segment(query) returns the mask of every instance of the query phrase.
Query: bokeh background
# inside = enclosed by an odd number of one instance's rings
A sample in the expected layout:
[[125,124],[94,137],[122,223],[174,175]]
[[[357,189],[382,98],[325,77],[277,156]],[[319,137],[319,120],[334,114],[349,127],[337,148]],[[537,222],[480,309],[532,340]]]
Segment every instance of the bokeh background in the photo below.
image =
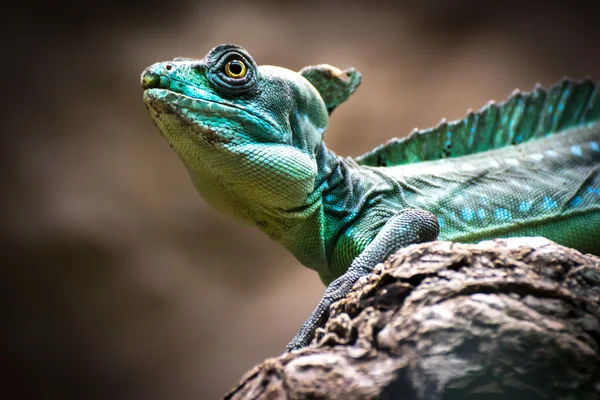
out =
[[419,1],[393,2],[305,1],[297,3],[239,1],[124,0],[116,3],[85,0],[75,3],[14,4],[3,10],[2,37],[1,156],[3,184],[0,227],[3,265],[0,279],[2,398],[155,399],[218,399],[250,368],[267,357],[279,355],[325,290],[315,273],[302,267],[291,255],[253,228],[242,226],[209,208],[194,191],[183,165],[159,135],[142,103],[139,73],[149,64],[178,56],[201,57],[215,45],[229,42],[245,46],[259,64],[278,64],[296,70],[308,64],[329,63],[342,68],[353,66],[363,73],[363,83],[352,99],[334,112],[326,138],[329,147],[343,155],[356,156],[395,136],[404,136],[415,127],[428,128],[442,119],[460,119],[469,108],[478,109],[491,99],[502,101],[516,88],[530,91],[537,82],[547,86],[565,76],[600,79],[600,14],[593,1]]

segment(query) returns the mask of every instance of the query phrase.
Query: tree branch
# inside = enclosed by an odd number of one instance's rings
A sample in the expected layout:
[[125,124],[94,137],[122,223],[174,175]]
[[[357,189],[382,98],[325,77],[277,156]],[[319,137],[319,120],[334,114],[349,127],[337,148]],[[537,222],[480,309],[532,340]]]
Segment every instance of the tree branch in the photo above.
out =
[[446,242],[432,242],[404,248],[376,267],[374,273],[359,282],[346,298],[333,305],[326,327],[319,330],[311,346],[296,352],[267,360],[247,373],[225,399],[299,399],[308,398],[331,399],[511,399],[600,399],[600,258],[580,253],[542,238],[513,238],[483,242],[475,245]]

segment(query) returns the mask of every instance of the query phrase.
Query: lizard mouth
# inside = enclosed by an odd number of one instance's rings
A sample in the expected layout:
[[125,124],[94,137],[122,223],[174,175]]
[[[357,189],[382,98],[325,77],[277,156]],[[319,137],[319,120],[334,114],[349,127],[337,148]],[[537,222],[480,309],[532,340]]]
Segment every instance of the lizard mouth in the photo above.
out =
[[[216,118],[233,118],[235,113],[231,107],[207,100],[193,98],[167,89],[158,88],[144,89],[143,98],[157,126],[164,124],[164,128],[158,128],[162,135],[169,140],[169,136],[187,132],[193,136],[199,135],[209,142],[214,144],[219,143],[224,144],[232,142],[234,135],[227,131],[211,125],[210,120]],[[171,125],[167,122],[174,119],[188,128],[187,130],[180,130],[174,131],[166,128]]]
[[239,115],[240,111],[245,112],[247,111],[233,105],[209,99],[210,94],[206,92],[207,97],[193,97],[167,89],[161,88],[152,88],[144,90],[143,97],[145,103],[152,108],[159,112],[173,112],[185,116],[188,112],[193,111],[198,114],[212,115],[217,114],[223,117],[232,117]]
[[245,108],[235,104],[223,101],[217,96],[199,88],[193,87],[193,97],[170,89],[153,87],[145,89],[143,93],[143,99],[148,108],[154,111],[154,118],[160,119],[164,114],[175,115],[179,121],[183,123],[196,133],[207,137],[220,142],[230,142],[250,125],[257,126],[261,132],[261,136],[268,141],[269,136],[274,139],[281,136],[276,124],[272,121]]

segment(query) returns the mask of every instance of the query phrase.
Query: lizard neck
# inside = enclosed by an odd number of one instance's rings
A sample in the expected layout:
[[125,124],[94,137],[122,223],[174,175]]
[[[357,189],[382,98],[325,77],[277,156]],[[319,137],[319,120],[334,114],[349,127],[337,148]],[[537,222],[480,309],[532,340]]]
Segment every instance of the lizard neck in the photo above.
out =
[[322,145],[317,157],[319,174],[313,195],[320,199],[319,215],[319,237],[325,259],[319,266],[310,268],[316,269],[324,282],[330,282],[345,272],[353,259],[360,254],[389,218],[406,206],[401,191],[397,183],[376,169],[361,166],[351,158],[340,157]]
[[315,159],[318,171],[313,190],[301,206],[291,209],[281,210],[274,216],[270,220],[269,228],[258,225],[265,233],[283,245],[304,265],[315,270],[320,273],[327,269],[327,256],[330,238],[327,217],[326,196],[332,186],[332,182],[337,182],[340,170],[344,169],[344,161],[322,143],[315,153]]
[[339,211],[341,205],[347,204],[355,193],[352,189],[354,176],[353,171],[354,167],[346,160],[340,157],[322,143],[315,152],[315,159],[318,171],[312,191],[301,206],[292,209],[280,210],[275,214],[270,216],[266,224],[256,224],[266,234],[283,245],[304,265],[316,271],[320,274],[327,273],[329,266],[329,259],[340,229],[341,228]]

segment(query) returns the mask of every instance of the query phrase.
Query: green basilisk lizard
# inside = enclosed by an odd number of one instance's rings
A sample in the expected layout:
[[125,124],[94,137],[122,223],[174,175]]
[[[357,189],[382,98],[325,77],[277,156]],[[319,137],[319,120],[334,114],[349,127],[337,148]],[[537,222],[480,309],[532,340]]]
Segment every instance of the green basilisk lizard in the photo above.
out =
[[450,122],[391,141],[356,159],[340,157],[326,147],[323,140],[331,112],[355,91],[362,78],[353,68],[343,71],[326,64],[303,68],[298,72],[275,66],[258,66],[245,49],[235,45],[219,45],[201,59],[180,58],[151,65],[142,74],[144,101],[157,127],[187,167],[198,192],[209,204],[257,227],[291,251],[302,264],[317,271],[327,288],[323,299],[286,349],[291,350],[306,346],[327,317],[329,306],[349,292],[354,283],[398,248],[435,239],[470,242],[506,236],[543,236],[581,251],[600,254],[600,93],[594,82],[565,80],[546,90],[538,86],[530,93],[515,92],[499,106],[492,102],[478,112],[471,112],[462,120]]

